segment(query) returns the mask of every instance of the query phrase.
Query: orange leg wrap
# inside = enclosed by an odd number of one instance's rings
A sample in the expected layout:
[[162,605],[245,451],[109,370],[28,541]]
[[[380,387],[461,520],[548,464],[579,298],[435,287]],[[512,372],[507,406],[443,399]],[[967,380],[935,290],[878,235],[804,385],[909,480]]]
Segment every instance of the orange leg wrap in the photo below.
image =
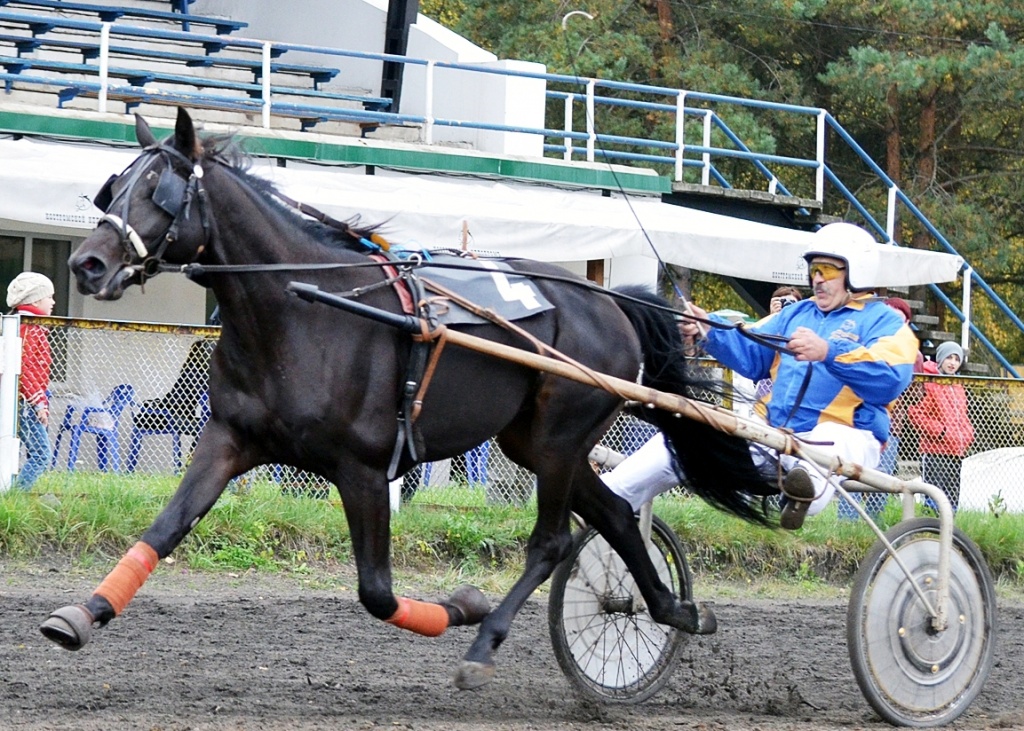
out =
[[131,548],[102,582],[94,593],[106,599],[113,608],[116,615],[121,613],[158,564],[159,558],[153,548],[140,541]]
[[423,602],[402,597],[397,597],[398,605],[397,611],[386,621],[398,627],[426,636],[432,637],[441,635],[447,628],[449,620],[447,610],[439,604]]

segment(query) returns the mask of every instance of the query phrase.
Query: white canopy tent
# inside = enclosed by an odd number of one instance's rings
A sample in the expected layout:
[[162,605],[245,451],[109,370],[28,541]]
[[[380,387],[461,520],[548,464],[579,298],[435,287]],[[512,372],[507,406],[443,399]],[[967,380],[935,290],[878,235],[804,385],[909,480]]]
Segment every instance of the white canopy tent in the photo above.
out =
[[[606,197],[594,192],[497,181],[378,171],[376,175],[364,175],[361,169],[294,164],[284,168],[258,160],[253,169],[277,183],[283,193],[343,220],[358,215],[364,223],[384,223],[381,233],[396,243],[427,248],[459,246],[465,222],[471,234],[471,248],[482,253],[561,262],[657,256],[669,263],[718,274],[766,282],[801,284],[807,282],[803,253],[813,246],[813,234],[742,220],[664,203],[658,197]],[[0,141],[0,230],[84,236],[99,220],[90,199],[110,174],[121,171],[138,153],[137,149],[7,138]],[[961,257],[880,244],[876,287],[954,281],[962,266]]]

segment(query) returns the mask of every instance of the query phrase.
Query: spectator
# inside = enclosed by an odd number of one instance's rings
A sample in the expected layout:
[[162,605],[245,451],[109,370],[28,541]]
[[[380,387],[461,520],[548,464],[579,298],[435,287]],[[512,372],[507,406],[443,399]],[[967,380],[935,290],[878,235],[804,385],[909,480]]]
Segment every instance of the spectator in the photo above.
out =
[[[960,492],[960,474],[963,458],[974,440],[975,433],[968,416],[966,392],[961,384],[928,381],[924,384],[922,400],[908,408],[908,417],[919,430],[923,480],[942,489],[951,502],[954,512],[958,509]],[[936,349],[936,361],[924,363],[925,373],[932,375],[954,376],[959,372],[963,361],[963,351],[956,342],[944,342]],[[926,500],[927,504],[935,511],[936,507],[932,500]]]
[[803,296],[797,288],[792,286],[781,286],[774,291],[770,299],[769,308],[769,314],[775,314],[781,311],[785,307],[802,300]]
[[[22,321],[20,328],[22,343],[22,370],[19,382],[19,408],[18,435],[27,452],[26,462],[21,468],[13,486],[28,492],[40,476],[50,466],[51,450],[47,428],[49,423],[49,408],[48,393],[52,359],[46,328]],[[7,305],[20,315],[50,316],[54,307],[54,285],[48,277],[34,272],[22,272],[10,283],[7,290]]]

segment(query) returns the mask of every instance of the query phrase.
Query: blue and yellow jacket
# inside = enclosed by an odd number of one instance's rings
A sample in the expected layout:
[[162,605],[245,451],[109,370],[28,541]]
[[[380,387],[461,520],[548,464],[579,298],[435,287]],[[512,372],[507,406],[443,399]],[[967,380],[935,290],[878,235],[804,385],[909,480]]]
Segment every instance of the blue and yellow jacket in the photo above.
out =
[[[771,426],[785,427],[799,433],[809,431],[821,422],[835,422],[871,431],[881,443],[888,441],[890,426],[889,406],[909,385],[918,348],[917,339],[894,310],[870,295],[856,297],[842,307],[828,313],[819,309],[812,298],[798,302],[747,328],[758,333],[789,336],[799,327],[807,327],[829,342],[829,354],[823,362],[799,362],[792,355],[779,353],[744,336],[735,329],[712,328],[705,343],[705,350],[726,366],[755,381],[770,377],[774,382],[772,392],[765,397],[766,417]],[[798,396],[809,368],[811,375],[805,392],[797,405]]]

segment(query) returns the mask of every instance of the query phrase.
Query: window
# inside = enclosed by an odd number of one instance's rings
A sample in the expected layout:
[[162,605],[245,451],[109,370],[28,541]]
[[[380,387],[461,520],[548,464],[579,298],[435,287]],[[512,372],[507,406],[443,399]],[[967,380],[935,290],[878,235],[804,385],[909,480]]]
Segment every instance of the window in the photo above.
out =
[[0,284],[5,295],[7,286],[20,272],[28,270],[35,271],[46,275],[55,283],[55,302],[54,315],[64,316],[68,314],[68,302],[70,282],[69,270],[67,264],[71,249],[71,242],[66,240],[16,236],[0,236]]

